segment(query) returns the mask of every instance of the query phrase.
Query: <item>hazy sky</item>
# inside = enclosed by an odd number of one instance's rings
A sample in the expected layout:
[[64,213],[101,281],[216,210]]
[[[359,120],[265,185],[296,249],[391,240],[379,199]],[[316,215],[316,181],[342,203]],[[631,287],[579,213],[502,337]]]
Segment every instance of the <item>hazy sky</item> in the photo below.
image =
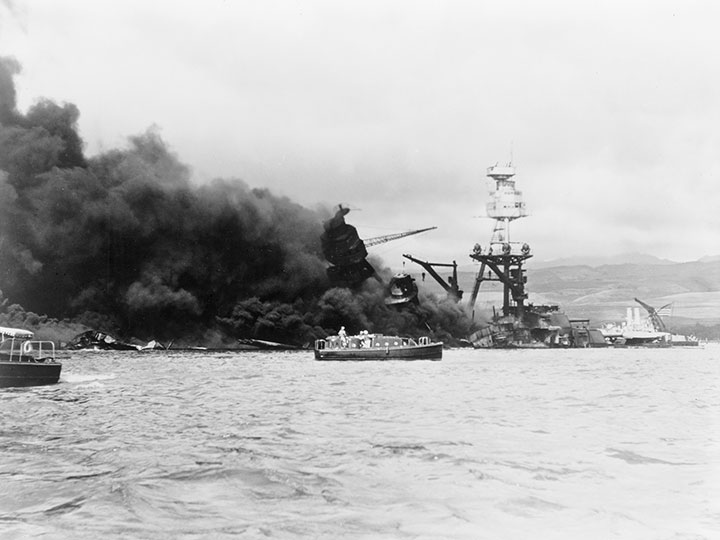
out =
[[372,249],[397,268],[403,251],[431,261],[453,260],[469,267],[472,245],[489,241],[493,223],[480,217],[488,199],[485,169],[512,159],[531,216],[513,224],[513,239],[529,242],[538,260],[590,254],[609,255],[634,251],[685,261],[720,252],[720,2],[714,1],[409,1],[204,1],[0,0],[0,55],[16,57],[24,69],[16,80],[21,111],[42,97],[79,106],[81,132],[88,154],[125,145],[126,138],[154,125],[200,183],[217,176],[241,178],[307,205],[344,203],[358,209],[347,217],[367,237],[436,225],[439,230]]

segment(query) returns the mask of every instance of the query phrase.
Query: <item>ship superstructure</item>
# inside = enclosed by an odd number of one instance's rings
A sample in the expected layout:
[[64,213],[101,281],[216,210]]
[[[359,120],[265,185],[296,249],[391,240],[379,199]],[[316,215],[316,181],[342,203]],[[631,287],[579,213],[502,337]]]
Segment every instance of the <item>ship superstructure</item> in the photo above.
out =
[[377,276],[375,270],[367,260],[368,252],[366,248],[436,229],[437,227],[430,227],[370,238],[364,240],[360,238],[355,227],[345,222],[345,216],[350,212],[349,208],[344,207],[340,204],[334,216],[323,223],[324,231],[321,237],[321,243],[323,254],[330,265],[327,269],[327,274],[331,283],[335,285],[354,287],[373,276]]
[[482,282],[498,282],[502,284],[503,303],[501,313],[494,312],[491,323],[469,337],[474,347],[575,347],[606,346],[605,341],[600,333],[589,328],[585,321],[572,321],[555,305],[534,305],[527,302],[525,262],[532,257],[530,247],[527,243],[515,240],[510,233],[511,223],[528,215],[522,193],[515,185],[515,169],[511,163],[503,166],[495,165],[487,169],[490,198],[486,206],[488,217],[495,221],[489,245],[476,244],[470,257],[480,263],[468,307],[474,315],[474,308]]
[[479,244],[475,245],[470,257],[481,263],[477,274],[470,301],[470,308],[474,307],[482,281],[500,281],[503,285],[503,303],[502,312],[504,316],[514,315],[522,317],[527,297],[525,290],[526,277],[523,263],[532,256],[529,245],[511,240],[510,231],[510,222],[528,216],[521,192],[515,186],[515,168],[509,164],[504,166],[495,165],[487,169],[491,197],[487,205],[487,215],[495,221],[490,244],[484,248]]
[[[498,313],[493,306],[492,319],[466,340],[476,348],[601,347],[608,345],[599,331],[590,327],[590,321],[586,319],[571,320],[555,305],[536,305],[529,303],[526,288],[527,278],[524,264],[532,257],[530,245],[511,236],[511,223],[528,215],[522,192],[517,189],[515,182],[515,169],[511,163],[504,165],[495,165],[486,169],[490,198],[486,205],[486,215],[494,221],[490,242],[484,246],[476,242],[470,257],[480,264],[466,309],[475,318],[475,305],[483,282],[499,282],[502,286],[502,310]],[[459,302],[463,296],[458,284],[456,263],[429,263],[405,254],[404,257],[420,265],[445,289],[449,297]],[[453,267],[453,275],[446,280],[434,270],[434,266]]]

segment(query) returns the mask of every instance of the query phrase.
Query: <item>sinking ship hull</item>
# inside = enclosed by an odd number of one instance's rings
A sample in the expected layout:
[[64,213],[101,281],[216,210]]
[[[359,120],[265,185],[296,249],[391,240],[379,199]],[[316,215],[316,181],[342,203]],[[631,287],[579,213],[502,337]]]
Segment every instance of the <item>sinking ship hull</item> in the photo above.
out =
[[522,319],[513,315],[497,317],[487,326],[469,336],[468,341],[475,348],[501,348],[514,349],[547,348],[599,348],[608,346],[607,342],[598,330],[590,328],[586,320],[571,320],[563,313],[557,310],[555,306],[535,306],[524,313]]

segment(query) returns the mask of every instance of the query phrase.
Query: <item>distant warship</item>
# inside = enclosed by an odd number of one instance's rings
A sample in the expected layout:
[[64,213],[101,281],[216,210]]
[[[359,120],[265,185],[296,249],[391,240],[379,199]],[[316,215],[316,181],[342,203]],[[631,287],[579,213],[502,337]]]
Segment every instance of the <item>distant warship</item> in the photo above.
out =
[[677,334],[670,331],[659,314],[668,308],[673,304],[667,304],[657,309],[635,297],[635,301],[647,311],[648,315],[644,319],[640,314],[640,307],[627,307],[626,318],[621,324],[608,323],[599,328],[606,340],[614,346],[643,347],[698,346],[699,342],[695,336],[689,335]]

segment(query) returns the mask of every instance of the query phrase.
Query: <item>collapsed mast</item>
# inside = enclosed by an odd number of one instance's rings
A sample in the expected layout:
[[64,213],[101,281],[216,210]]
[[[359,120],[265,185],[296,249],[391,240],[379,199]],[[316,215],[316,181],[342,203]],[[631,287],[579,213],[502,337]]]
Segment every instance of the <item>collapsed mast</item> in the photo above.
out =
[[525,290],[526,277],[523,263],[532,256],[529,245],[511,240],[510,231],[510,222],[527,216],[526,208],[522,196],[522,192],[516,189],[514,180],[515,170],[512,164],[504,166],[495,165],[487,168],[487,175],[489,179],[491,200],[487,204],[487,216],[496,220],[489,246],[483,248],[480,244],[476,244],[470,257],[480,263],[480,268],[476,277],[469,305],[473,310],[482,281],[501,282],[503,285],[503,316],[514,316],[522,320],[525,310],[525,301],[528,296]]

